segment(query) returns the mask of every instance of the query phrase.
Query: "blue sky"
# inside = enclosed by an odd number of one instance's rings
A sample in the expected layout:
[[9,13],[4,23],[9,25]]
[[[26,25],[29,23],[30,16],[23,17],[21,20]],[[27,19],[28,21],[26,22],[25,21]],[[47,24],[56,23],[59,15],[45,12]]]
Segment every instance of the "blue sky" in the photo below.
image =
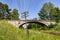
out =
[[39,18],[38,13],[42,7],[44,3],[49,2],[53,3],[55,7],[59,7],[60,9],[60,0],[0,0],[0,2],[5,3],[3,4],[8,4],[9,8],[14,9],[14,8],[18,9],[20,15],[19,15],[21,20],[22,19],[24,18],[21,18],[21,13],[25,11],[28,11],[30,13],[28,14],[29,16],[27,19]]

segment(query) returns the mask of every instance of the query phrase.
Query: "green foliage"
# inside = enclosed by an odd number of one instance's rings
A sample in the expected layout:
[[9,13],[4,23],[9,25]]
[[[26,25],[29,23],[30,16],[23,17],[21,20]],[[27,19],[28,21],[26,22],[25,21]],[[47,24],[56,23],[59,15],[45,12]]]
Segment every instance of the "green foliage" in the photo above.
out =
[[60,9],[55,7],[56,8],[51,9],[50,16],[51,20],[53,20],[57,22],[60,20]]
[[41,20],[42,19],[47,20],[45,19],[49,20],[52,20],[58,22],[59,22],[60,18],[60,9],[58,7],[54,7],[54,5],[52,3],[48,2],[49,3],[45,3],[42,8],[38,14]]
[[54,29],[55,31],[59,31],[60,33],[60,22],[58,22],[55,27]]
[[0,19],[0,40],[20,40],[21,39],[22,40],[20,36],[19,37],[20,33],[19,29],[15,28],[16,27],[4,21],[1,21]]
[[[13,11],[11,11],[11,9],[9,9],[9,6],[7,4],[4,4],[2,2],[0,2],[0,19],[8,19],[11,20],[11,19],[18,20],[19,18],[18,10],[17,9],[13,9]],[[12,13],[14,13],[12,14]],[[12,16],[13,16],[13,17]],[[12,17],[12,18],[11,17]]]
[[19,16],[18,11],[17,9],[13,9],[11,16],[11,20],[19,20]]
[[40,19],[44,19],[44,20],[48,19],[49,21],[50,17],[49,15],[51,14],[49,14],[51,10],[54,6],[52,3],[48,2],[49,3],[45,3],[38,14],[40,17]]
[[14,26],[10,24],[5,21],[1,21],[0,19],[0,40],[60,40],[60,36],[52,35],[53,34],[44,33],[43,31],[31,30],[33,29],[29,30],[29,37],[27,36],[26,29],[21,29],[17,28]]
[[43,27],[41,25],[33,23],[30,24],[26,27],[29,29],[41,29]]
[[58,25],[56,24],[51,24],[46,28],[49,30],[56,28],[54,27]]
[[[10,12],[10,10],[7,4],[4,4],[0,2],[0,19],[4,19],[9,18]],[[8,16],[8,17],[7,18],[7,16]]]
[[31,23],[33,24],[30,24],[26,27],[29,29],[33,29],[37,30],[35,29],[40,30],[49,30],[53,29],[58,25],[56,24],[51,24],[48,26],[40,26],[42,25]]

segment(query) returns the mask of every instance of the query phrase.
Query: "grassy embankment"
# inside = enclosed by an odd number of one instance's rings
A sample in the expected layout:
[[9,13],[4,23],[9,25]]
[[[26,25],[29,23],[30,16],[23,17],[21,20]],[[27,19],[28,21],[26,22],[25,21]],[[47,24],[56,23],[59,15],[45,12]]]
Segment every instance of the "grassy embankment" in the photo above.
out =
[[[4,21],[1,21],[0,19],[0,40],[28,40],[28,35],[27,37],[26,29],[21,29],[17,28],[14,26]],[[30,31],[29,34],[29,40],[60,40],[60,36],[47,33],[45,33],[42,31],[32,30],[28,30]]]

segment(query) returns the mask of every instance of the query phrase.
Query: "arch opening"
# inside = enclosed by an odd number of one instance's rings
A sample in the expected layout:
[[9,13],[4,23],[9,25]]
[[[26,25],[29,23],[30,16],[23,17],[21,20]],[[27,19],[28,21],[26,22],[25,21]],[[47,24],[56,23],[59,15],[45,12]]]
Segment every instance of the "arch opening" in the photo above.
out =
[[43,23],[37,22],[27,22],[22,24],[18,27],[21,28],[24,24],[28,24],[29,25],[31,23],[32,24],[33,23],[41,25],[42,27],[46,26],[48,26]]

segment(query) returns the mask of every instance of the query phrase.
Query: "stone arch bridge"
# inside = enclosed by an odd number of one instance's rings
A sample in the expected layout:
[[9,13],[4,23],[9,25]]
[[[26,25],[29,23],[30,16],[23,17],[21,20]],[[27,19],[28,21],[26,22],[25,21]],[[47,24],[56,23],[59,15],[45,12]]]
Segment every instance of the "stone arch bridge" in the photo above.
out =
[[27,21],[23,20],[7,20],[7,22],[19,28],[21,26],[26,23],[37,23],[43,26],[43,25],[46,26],[50,25],[51,23],[54,24],[56,23],[54,21],[50,21],[42,20],[25,20]]

